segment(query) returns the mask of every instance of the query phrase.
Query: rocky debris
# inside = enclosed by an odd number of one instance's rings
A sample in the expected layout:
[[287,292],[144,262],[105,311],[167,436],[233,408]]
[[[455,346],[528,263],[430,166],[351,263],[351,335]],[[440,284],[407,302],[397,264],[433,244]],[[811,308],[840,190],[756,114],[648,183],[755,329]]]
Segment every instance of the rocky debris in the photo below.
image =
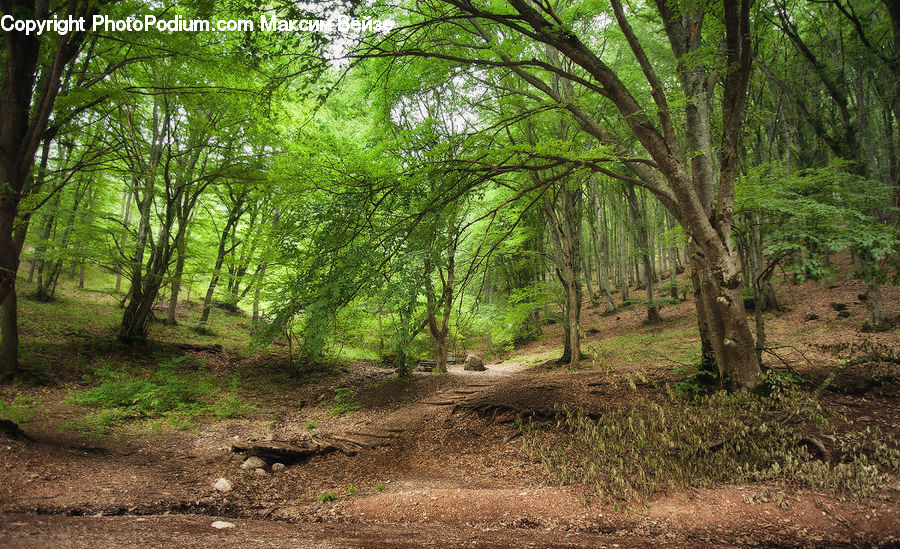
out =
[[232,490],[232,483],[227,479],[223,478],[219,478],[214,485],[215,490],[219,492],[226,493]]
[[264,468],[258,468],[254,470],[254,473],[258,476],[267,476],[268,474]]
[[217,521],[219,520],[215,521],[210,525],[214,528],[219,529],[223,529],[234,528],[235,524],[225,521]]
[[256,469],[260,468],[264,468],[268,465],[263,459],[257,456],[249,456],[241,465],[241,469],[246,470]]
[[279,472],[283,471],[286,467],[284,463],[277,462],[273,464],[271,468],[273,472]]
[[469,354],[466,358],[464,365],[464,371],[485,371],[486,369],[484,365],[483,360],[479,357],[473,354]]

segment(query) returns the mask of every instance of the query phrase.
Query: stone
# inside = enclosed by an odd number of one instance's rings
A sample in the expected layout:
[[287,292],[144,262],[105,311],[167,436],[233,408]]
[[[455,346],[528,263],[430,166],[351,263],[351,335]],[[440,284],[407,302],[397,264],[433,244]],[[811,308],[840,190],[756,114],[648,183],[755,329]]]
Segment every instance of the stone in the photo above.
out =
[[255,468],[254,473],[258,476],[267,476],[268,474],[264,468]]
[[263,459],[257,456],[251,456],[246,459],[241,465],[241,469],[246,470],[256,469],[261,468],[265,468],[267,464]]
[[285,464],[281,463],[274,463],[271,468],[273,472],[278,472],[282,471],[286,468]]
[[481,358],[473,354],[469,354],[466,358],[464,365],[464,371],[485,371],[486,369],[483,362]]
[[231,491],[232,487],[232,483],[227,479],[223,478],[219,478],[214,485],[215,490],[219,492],[225,493]]
[[225,521],[215,521],[210,525],[214,528],[219,529],[223,529],[234,528],[235,524]]

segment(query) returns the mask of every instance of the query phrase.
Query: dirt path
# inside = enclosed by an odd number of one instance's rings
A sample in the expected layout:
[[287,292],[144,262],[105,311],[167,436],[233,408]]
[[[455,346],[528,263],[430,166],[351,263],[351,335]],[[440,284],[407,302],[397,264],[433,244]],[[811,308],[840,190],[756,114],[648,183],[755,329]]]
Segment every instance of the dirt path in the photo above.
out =
[[[195,429],[156,435],[126,433],[117,438],[87,440],[58,430],[53,419],[29,427],[37,442],[0,440],[0,547],[287,547],[613,547],[828,546],[893,545],[900,539],[900,513],[894,499],[864,503],[841,502],[823,494],[802,491],[790,494],[792,506],[784,508],[773,495],[785,489],[765,486],[719,488],[665,496],[625,512],[608,505],[587,506],[579,487],[553,485],[550,474],[525,453],[511,424],[516,417],[544,417],[561,403],[593,409],[639,397],[642,387],[628,389],[625,379],[595,371],[567,372],[526,368],[533,360],[524,359],[491,365],[482,373],[465,372],[457,365],[445,376],[421,374],[413,384],[394,385],[376,367],[349,373],[367,379],[334,380],[282,398],[262,415],[250,420],[210,422]],[[311,436],[341,438],[355,450],[349,454],[334,452],[263,475],[239,469],[242,458],[229,450],[233,441],[300,440]],[[356,394],[361,410],[335,418],[324,412],[335,382],[367,387]],[[234,490],[221,495],[212,488],[218,477],[231,479]],[[229,520],[235,527],[218,531],[210,526],[214,520]],[[312,432],[303,426],[310,416],[320,421]],[[323,493],[334,493],[336,501],[323,503],[318,500]],[[316,406],[298,406],[292,403],[318,399]]]

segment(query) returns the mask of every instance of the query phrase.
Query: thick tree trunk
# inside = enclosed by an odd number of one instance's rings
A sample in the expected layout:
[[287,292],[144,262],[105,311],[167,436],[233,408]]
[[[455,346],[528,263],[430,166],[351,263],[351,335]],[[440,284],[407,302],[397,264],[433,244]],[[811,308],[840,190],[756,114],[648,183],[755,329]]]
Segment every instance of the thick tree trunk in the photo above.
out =
[[701,342],[701,352],[699,369],[704,372],[708,373],[711,377],[718,378],[721,386],[721,378],[718,374],[719,370],[717,364],[706,313],[706,305],[704,300],[700,282],[700,271],[705,267],[691,255],[690,262],[690,274],[697,313],[698,330]]
[[14,284],[12,289],[0,305],[0,380],[14,376],[18,368],[18,342],[17,319],[17,298]]
[[[734,269],[735,265],[717,265],[709,261],[695,245],[691,265],[696,267],[699,282],[700,292],[698,303],[698,315],[704,318],[718,373],[724,387],[732,391],[754,388],[761,383],[759,365],[756,355],[755,341],[749,328],[741,290],[740,280]],[[732,276],[726,279],[731,282],[726,284],[714,273],[732,272]]]

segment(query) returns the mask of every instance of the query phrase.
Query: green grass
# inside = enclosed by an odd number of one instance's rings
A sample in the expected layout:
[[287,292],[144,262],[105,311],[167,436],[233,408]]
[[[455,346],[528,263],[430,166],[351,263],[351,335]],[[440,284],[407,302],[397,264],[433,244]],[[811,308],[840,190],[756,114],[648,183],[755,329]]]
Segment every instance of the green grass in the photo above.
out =
[[700,347],[699,338],[696,331],[696,326],[685,325],[672,326],[664,325],[664,330],[645,328],[639,331],[612,336],[590,343],[587,351],[593,353],[597,368],[607,361],[644,364],[649,364],[668,360],[688,364],[699,361]]
[[35,415],[41,410],[41,400],[36,397],[32,397],[25,395],[18,395],[9,402],[0,399],[0,419],[7,419],[19,424],[25,423],[32,420]]
[[335,352],[337,358],[345,360],[379,360],[379,356],[378,352],[369,349],[357,347],[350,347],[346,346],[341,348]]
[[341,387],[334,390],[335,394],[332,407],[326,413],[331,416],[347,414],[359,408],[354,399],[354,390],[350,387]]
[[202,371],[202,363],[190,356],[181,356],[165,360],[149,373],[131,373],[128,368],[105,362],[98,365],[92,373],[86,374],[84,381],[94,386],[90,388],[71,391],[68,398],[70,403],[94,408],[94,412],[72,426],[81,430],[101,434],[107,433],[110,427],[132,420],[163,420],[177,428],[188,428],[196,418],[209,416],[221,419],[244,416],[256,409],[237,395],[237,378],[232,378],[230,390],[226,394],[216,378]]
[[374,489],[375,491],[380,493],[385,491],[385,486],[384,484],[380,482],[375,484]]
[[[89,269],[85,289],[78,288],[77,281],[69,281],[65,275],[60,278],[55,300],[47,303],[37,302],[28,297],[36,287],[21,275],[17,281],[19,314],[21,361],[28,371],[54,370],[59,361],[56,348],[69,349],[74,345],[87,344],[94,346],[108,347],[117,335],[123,312],[117,303],[123,294],[114,292],[114,276],[98,269]],[[212,308],[209,324],[212,334],[199,335],[193,330],[201,311],[198,299],[200,286],[196,285],[192,294],[193,303],[185,310],[179,310],[178,324],[173,326],[160,323],[149,323],[150,340],[169,342],[188,342],[198,344],[220,344],[244,358],[250,357],[253,351],[248,334],[250,318],[228,314],[217,308]],[[127,289],[127,281],[123,281],[123,287]]]
[[318,496],[317,500],[321,503],[326,503],[335,501],[338,498],[334,492],[328,492],[322,494]]

